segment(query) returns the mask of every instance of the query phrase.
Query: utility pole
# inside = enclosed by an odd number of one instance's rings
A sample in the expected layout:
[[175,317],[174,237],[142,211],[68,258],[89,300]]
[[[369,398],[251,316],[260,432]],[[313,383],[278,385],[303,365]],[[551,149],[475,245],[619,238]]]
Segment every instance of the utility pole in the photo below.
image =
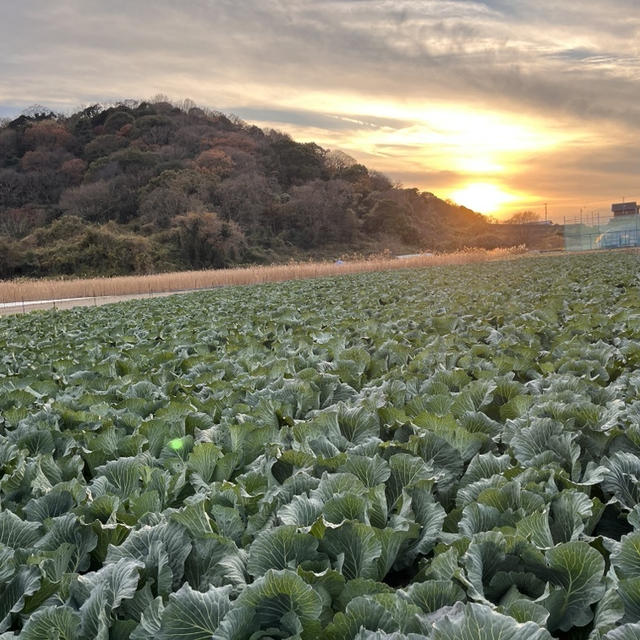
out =
[[545,223],[547,222],[548,218],[547,203],[544,204],[545,210]]

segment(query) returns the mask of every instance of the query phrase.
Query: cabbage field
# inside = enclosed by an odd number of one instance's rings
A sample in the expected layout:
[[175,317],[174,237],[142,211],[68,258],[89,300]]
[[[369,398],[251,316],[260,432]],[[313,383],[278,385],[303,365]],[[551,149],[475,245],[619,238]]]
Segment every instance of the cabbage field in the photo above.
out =
[[640,261],[636,255],[598,254],[378,273],[235,288],[61,312],[41,312],[0,318],[0,639],[49,640],[238,640],[276,638],[343,640],[542,640],[553,638],[624,640],[640,639]]

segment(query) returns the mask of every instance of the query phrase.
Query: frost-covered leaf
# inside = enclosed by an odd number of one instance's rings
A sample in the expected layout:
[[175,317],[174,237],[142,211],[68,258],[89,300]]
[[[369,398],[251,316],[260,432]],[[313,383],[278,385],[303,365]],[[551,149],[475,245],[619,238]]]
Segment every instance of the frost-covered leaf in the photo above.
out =
[[611,562],[616,569],[618,574],[622,578],[628,578],[640,575],[640,532],[633,532],[623,537],[611,555]]
[[261,576],[271,569],[294,569],[299,565],[307,560],[313,560],[318,558],[318,540],[311,535],[297,532],[296,526],[287,525],[262,532],[250,546],[247,567],[249,574],[256,577]]
[[388,504],[391,509],[402,494],[403,489],[408,489],[422,483],[433,483],[435,476],[433,469],[421,459],[404,453],[392,455],[389,461],[391,472],[390,478],[386,486]]
[[497,456],[490,452],[483,454],[477,454],[469,463],[461,482],[464,484],[469,484],[484,478],[489,478],[494,475],[504,473],[511,465],[511,458],[507,455]]
[[[186,561],[184,576],[189,584],[201,591],[206,591],[210,585],[221,586],[225,584],[235,584],[240,585],[247,581],[244,575],[244,566],[246,562],[246,551],[238,548],[233,541],[220,536],[212,535],[193,544]],[[222,566],[224,561],[234,566],[234,572],[229,571],[229,567]]]
[[640,501],[640,458],[630,452],[618,451],[612,457],[603,459],[602,465],[607,468],[607,473],[602,483],[602,486],[604,490],[615,497],[621,504],[629,509],[634,508]]
[[405,591],[406,597],[426,613],[434,612],[443,607],[453,605],[457,602],[463,602],[465,599],[465,593],[462,588],[453,582],[440,580],[431,580],[424,582],[411,584]]
[[338,413],[338,422],[341,434],[350,442],[357,444],[364,442],[368,439],[379,435],[380,428],[378,416],[362,408],[350,408],[342,404]]
[[161,625],[158,633],[155,637],[159,640],[173,640],[179,638],[187,640],[210,640],[222,620],[229,610],[231,605],[229,597],[230,587],[212,587],[204,593],[192,590],[187,582],[178,591],[170,595],[169,600],[161,615]]
[[519,623],[513,618],[493,611],[489,606],[471,603],[464,605],[457,605],[441,619],[435,622],[431,636],[432,640],[459,640],[463,638],[472,638],[476,640],[551,640],[551,636],[547,630],[532,622]]
[[581,492],[565,490],[553,498],[551,506],[551,531],[556,542],[568,542],[576,539],[583,533],[587,519],[592,515],[593,509],[593,503],[588,496]]
[[497,532],[481,533],[474,537],[462,559],[468,580],[469,595],[480,602],[489,604],[485,597],[484,579],[494,574],[505,558],[507,544],[503,535]]
[[154,640],[159,633],[162,621],[162,614],[164,610],[164,605],[161,597],[159,596],[151,601],[141,614],[140,622],[131,634],[131,640]]
[[37,522],[26,522],[13,513],[5,510],[0,515],[0,543],[15,549],[31,547],[41,536],[41,525]]
[[270,570],[243,591],[236,602],[236,606],[246,611],[245,616],[253,616],[260,629],[278,628],[297,629],[301,630],[308,626],[313,626],[322,611],[322,600],[318,594],[296,574],[288,570],[278,571]]
[[74,500],[72,495],[67,491],[52,491],[39,498],[32,499],[25,505],[24,510],[28,520],[35,522],[43,522],[46,518],[59,516],[63,515],[71,509],[74,505]]
[[10,580],[5,584],[0,587],[0,632],[6,630],[9,626],[10,622],[9,618],[10,614],[19,612],[23,609],[26,597],[31,595],[39,588],[41,579],[39,571],[35,567],[28,568],[22,565]]
[[618,628],[608,632],[603,638],[606,640],[640,640],[640,623],[629,623],[618,627]]
[[549,548],[554,546],[554,542],[549,524],[549,518],[547,510],[540,512],[536,512],[517,521],[516,525],[516,529],[518,533],[532,542],[536,547],[544,549]]
[[213,532],[210,518],[206,511],[204,498],[195,502],[186,505],[176,512],[171,514],[171,519],[184,527],[193,538],[205,537]]
[[82,637],[79,632],[79,615],[69,607],[65,606],[48,606],[40,609],[32,614],[27,621],[19,637],[25,640],[81,640]]
[[338,527],[327,529],[320,543],[319,549],[327,554],[339,567],[344,576],[349,580],[360,577],[378,579],[378,559],[382,553],[382,546],[374,529],[364,524],[355,522],[347,522]]
[[222,455],[220,448],[214,444],[209,442],[196,443],[189,455],[187,462],[187,467],[192,471],[198,474],[205,483],[210,482],[213,478],[214,473],[217,462]]
[[524,599],[515,599],[501,608],[501,612],[507,614],[520,623],[534,622],[540,626],[545,627],[550,614],[545,607],[530,600]]
[[294,525],[298,527],[304,527],[311,526],[317,519],[322,511],[323,503],[320,499],[310,498],[306,495],[294,496],[291,502],[281,507],[277,515],[284,525]]
[[131,496],[138,490],[141,478],[142,466],[137,457],[124,457],[116,460],[112,460],[101,466],[96,468],[97,477],[104,476],[108,481],[111,492],[122,498],[127,498]]
[[591,605],[601,599],[606,589],[603,578],[605,563],[601,554],[584,542],[576,541],[561,544],[546,552],[546,559],[550,572],[549,577],[553,586],[549,595],[544,601],[544,605],[550,612],[548,627],[552,630],[566,631],[575,626],[584,626],[593,620]]
[[158,585],[158,589],[163,593],[181,584],[184,571],[184,563],[191,550],[190,542],[183,528],[175,523],[162,523],[152,527],[144,526],[137,530],[132,532],[124,542],[118,546],[110,545],[105,561],[107,565],[123,559],[131,559],[141,561],[145,567],[145,572],[152,576]]
[[79,610],[81,617],[80,629],[81,635],[99,640],[108,640],[112,612],[120,606],[123,600],[133,598],[138,585],[140,571],[145,565],[141,562],[124,558],[116,562],[103,566],[100,570],[79,576],[74,596],[78,600],[84,600]]
[[341,466],[339,470],[351,473],[360,479],[365,486],[371,488],[385,482],[389,477],[391,472],[388,463],[378,455],[371,457],[356,455],[350,455],[346,463]]

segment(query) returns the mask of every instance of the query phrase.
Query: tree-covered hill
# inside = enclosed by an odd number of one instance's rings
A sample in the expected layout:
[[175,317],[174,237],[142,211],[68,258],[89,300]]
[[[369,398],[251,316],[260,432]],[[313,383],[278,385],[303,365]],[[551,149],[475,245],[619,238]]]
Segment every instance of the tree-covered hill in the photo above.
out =
[[284,133],[263,129],[186,102],[181,107],[163,101],[147,102],[128,101],[107,107],[94,105],[67,117],[38,108],[0,126],[0,277],[82,274],[140,273],[172,269],[218,267],[235,263],[262,262],[306,255],[337,255],[342,251],[434,249],[443,251],[473,244],[490,247],[509,242],[497,236],[481,215],[441,200],[430,193],[394,186],[387,177],[360,164],[343,153],[324,150],[314,143],[297,143]]

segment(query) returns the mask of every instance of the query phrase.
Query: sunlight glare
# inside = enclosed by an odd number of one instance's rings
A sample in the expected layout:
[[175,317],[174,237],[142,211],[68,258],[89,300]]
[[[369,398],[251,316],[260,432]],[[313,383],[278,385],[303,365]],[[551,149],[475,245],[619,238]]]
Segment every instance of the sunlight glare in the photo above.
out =
[[462,205],[475,211],[485,214],[493,214],[498,213],[502,205],[512,202],[517,199],[515,196],[504,191],[494,184],[484,183],[473,183],[455,191],[451,195],[451,199],[458,204]]

